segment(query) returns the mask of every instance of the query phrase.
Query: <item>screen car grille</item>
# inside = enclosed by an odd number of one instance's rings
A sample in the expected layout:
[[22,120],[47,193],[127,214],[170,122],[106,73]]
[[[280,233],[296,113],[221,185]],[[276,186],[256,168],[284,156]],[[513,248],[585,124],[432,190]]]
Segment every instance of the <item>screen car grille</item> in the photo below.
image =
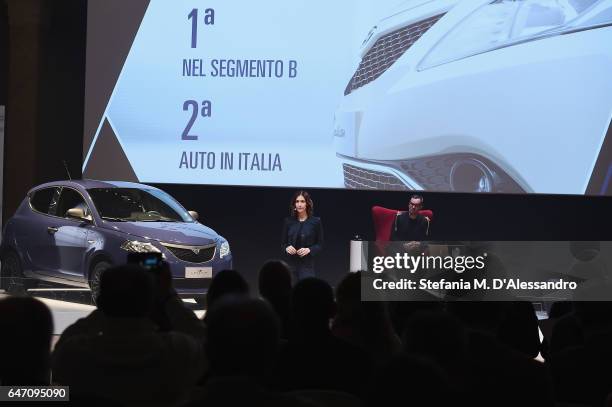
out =
[[362,59],[356,71],[345,89],[344,95],[348,95],[354,90],[359,88],[367,84],[376,79],[381,75],[395,62],[430,28],[445,14],[440,14],[407,26],[385,35],[378,39]]
[[382,172],[361,168],[348,164],[343,164],[344,182],[346,188],[355,189],[397,190],[409,190],[410,188],[394,175]]
[[182,246],[180,247],[172,245],[166,244],[162,244],[170,251],[179,259],[183,261],[194,263],[202,263],[207,262],[213,259],[215,254],[216,245],[200,246]]

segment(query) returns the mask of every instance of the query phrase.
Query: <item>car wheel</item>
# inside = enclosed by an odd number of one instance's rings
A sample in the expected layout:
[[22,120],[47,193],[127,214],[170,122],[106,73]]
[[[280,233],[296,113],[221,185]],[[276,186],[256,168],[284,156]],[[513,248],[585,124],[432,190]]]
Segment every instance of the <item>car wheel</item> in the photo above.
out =
[[96,263],[93,268],[90,274],[89,281],[90,291],[91,289],[92,300],[94,304],[97,304],[97,299],[99,294],[100,288],[100,283],[102,275],[104,271],[111,267],[111,264],[105,261],[101,261]]
[[26,295],[28,286],[22,270],[19,258],[16,253],[11,251],[6,253],[2,260],[1,273],[4,287],[9,294],[16,295]]

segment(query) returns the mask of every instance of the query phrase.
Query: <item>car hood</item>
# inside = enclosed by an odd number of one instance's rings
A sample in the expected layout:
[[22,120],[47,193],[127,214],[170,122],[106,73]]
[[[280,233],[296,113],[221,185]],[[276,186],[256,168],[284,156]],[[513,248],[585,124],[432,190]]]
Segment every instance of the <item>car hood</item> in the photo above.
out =
[[390,18],[397,14],[415,9],[419,7],[428,3],[434,3],[435,0],[407,0],[401,3],[396,6],[389,9],[388,14],[383,20]]
[[192,245],[205,245],[217,242],[221,237],[212,229],[199,223],[169,222],[113,222],[106,225],[111,229],[137,237],[145,238],[162,242]]

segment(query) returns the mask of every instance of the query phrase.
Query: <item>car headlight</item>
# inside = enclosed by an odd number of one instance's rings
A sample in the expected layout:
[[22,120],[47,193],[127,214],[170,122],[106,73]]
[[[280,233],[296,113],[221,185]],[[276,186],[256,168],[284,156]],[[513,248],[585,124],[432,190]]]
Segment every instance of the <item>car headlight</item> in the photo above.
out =
[[567,26],[598,0],[590,0],[571,2],[552,0],[497,0],[478,8],[451,30],[433,49],[425,58],[419,66],[419,71],[467,57],[507,46],[520,42],[528,41],[550,35],[564,33],[560,28]]
[[128,240],[121,245],[120,248],[129,252],[148,253],[154,252],[157,253],[161,253],[161,250],[149,242],[144,242],[133,240]]
[[221,244],[220,249],[220,258],[222,258],[230,254],[230,247],[228,242],[226,241],[225,241]]

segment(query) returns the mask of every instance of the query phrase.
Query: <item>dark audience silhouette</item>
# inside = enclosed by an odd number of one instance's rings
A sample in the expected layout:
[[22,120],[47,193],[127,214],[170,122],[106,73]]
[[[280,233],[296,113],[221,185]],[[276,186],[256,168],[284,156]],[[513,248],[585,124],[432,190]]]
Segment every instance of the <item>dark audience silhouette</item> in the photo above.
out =
[[401,350],[401,342],[392,325],[388,309],[387,303],[382,301],[361,301],[361,272],[348,274],[339,284],[336,290],[337,312],[332,325],[332,331],[335,336],[345,340],[365,351],[373,362],[377,364],[386,362]]
[[[390,302],[361,300],[362,273],[347,273],[335,290],[325,281],[315,278],[303,279],[292,288],[290,275],[284,262],[270,260],[259,271],[259,299],[249,297],[249,285],[236,269],[217,272],[210,284],[205,319],[201,322],[176,294],[167,264],[151,272],[130,264],[107,270],[102,277],[97,310],[65,329],[49,359],[52,320],[49,309],[37,299],[13,297],[0,300],[0,384],[45,385],[50,383],[49,367],[51,359],[52,383],[70,386],[72,405],[177,406],[391,406],[395,405],[442,406],[453,404],[479,406],[609,406],[612,402],[612,304],[605,302],[566,302],[553,305],[550,311],[547,347],[540,345],[537,317],[531,302]],[[545,361],[535,359],[540,352]]]
[[466,387],[468,396],[475,405],[491,405],[514,406],[519,405],[552,406],[554,401],[552,391],[552,384],[547,366],[510,347],[499,340],[498,335],[500,323],[505,318],[506,302],[452,302],[447,304],[449,311],[459,319],[467,328],[467,353],[470,383]]
[[498,329],[498,337],[501,342],[531,358],[537,357],[541,349],[538,326],[538,321],[533,304],[525,300],[506,303],[504,315]]
[[281,338],[287,339],[291,330],[291,294],[292,288],[290,267],[284,261],[278,260],[271,260],[264,263],[259,272],[258,279],[258,283],[259,295],[270,303],[279,318],[281,329]]
[[210,362],[211,376],[246,376],[265,382],[270,376],[278,355],[280,336],[280,327],[278,318],[269,304],[261,300],[231,294],[223,297],[210,309],[207,324],[208,331],[206,352]]
[[206,304],[208,309],[212,308],[217,300],[228,294],[249,294],[249,288],[248,284],[242,275],[238,271],[231,269],[226,270],[221,270],[220,272],[216,273],[211,282],[206,295]]
[[292,297],[292,307],[295,324],[295,329],[281,355],[278,372],[281,382],[281,387],[286,390],[315,389],[337,390],[359,395],[364,391],[370,372],[371,362],[366,353],[348,342],[333,336],[330,327],[330,320],[335,315],[336,307],[331,286],[325,281],[315,278],[307,278],[302,280],[294,287]]
[[50,378],[50,367],[49,363],[51,340],[53,329],[53,323],[50,311],[47,306],[40,301],[29,297],[8,297],[0,301],[0,385],[48,385]]
[[440,367],[425,357],[413,355],[399,355],[382,368],[378,370],[369,387],[365,406],[370,407],[387,406],[385,407],[404,406],[435,407],[445,407],[450,405],[451,401],[457,402],[457,399],[453,397],[448,378]]
[[298,406],[302,405],[299,401],[287,395],[281,395],[273,391],[273,376],[278,354],[280,341],[280,326],[277,315],[269,304],[262,300],[249,298],[244,294],[234,294],[230,293],[218,298],[213,307],[208,310],[206,352],[210,361],[210,375],[189,406]]
[[[610,373],[612,364],[612,302],[575,302],[574,329],[580,329],[582,343],[566,347],[553,354],[550,361],[554,379],[557,400],[566,403],[576,403],[594,406],[603,406],[612,390],[612,377]],[[566,331],[567,336],[574,336],[575,332],[571,328]]]
[[[53,356],[54,382],[70,386],[71,392],[103,397],[122,402],[127,405],[170,405],[183,399],[188,391],[202,375],[208,364],[202,347],[204,328],[193,312],[185,307],[171,285],[170,271],[167,266],[154,271],[146,271],[130,264],[106,270],[101,279],[98,309],[66,329],[56,345]],[[155,322],[156,303],[164,303],[163,311],[172,328],[169,332],[161,331]]]
[[458,395],[465,391],[470,373],[467,362],[467,332],[459,320],[451,315],[441,310],[422,310],[414,313],[406,322],[406,327],[402,336],[404,351],[409,354],[420,355],[428,358],[442,368],[450,381],[449,385]]
[[583,328],[572,307],[572,311],[557,318],[549,317],[553,323],[549,348],[549,358],[553,358],[560,352],[575,347],[582,346],[584,343]]

